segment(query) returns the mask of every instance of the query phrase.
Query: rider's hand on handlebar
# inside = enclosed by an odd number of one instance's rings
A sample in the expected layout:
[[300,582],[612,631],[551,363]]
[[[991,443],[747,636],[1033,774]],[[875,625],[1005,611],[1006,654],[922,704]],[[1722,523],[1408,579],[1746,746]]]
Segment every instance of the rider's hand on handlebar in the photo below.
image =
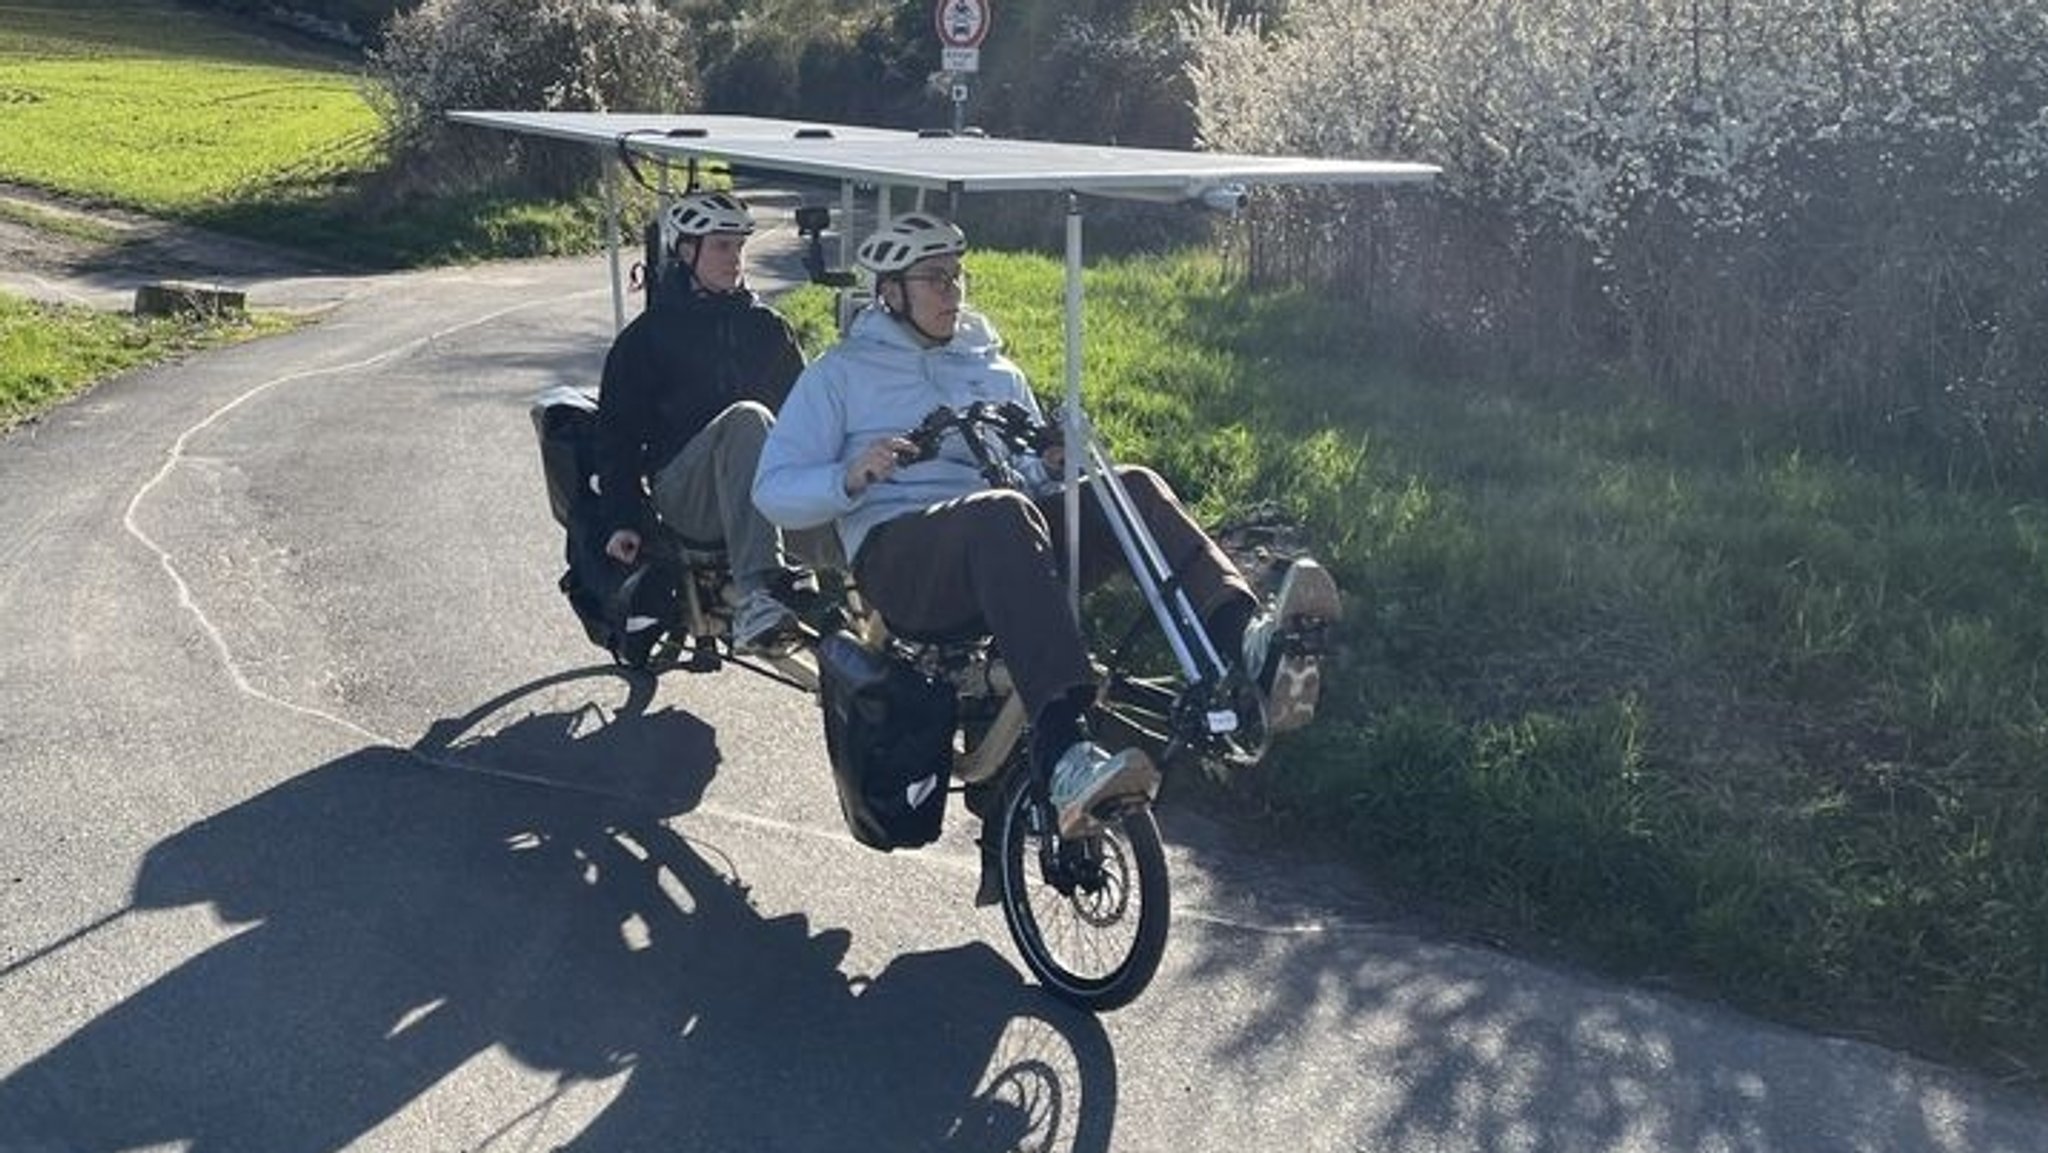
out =
[[631,565],[637,560],[642,542],[638,533],[630,529],[620,529],[613,532],[607,540],[605,547],[606,555],[623,564]]
[[920,454],[917,446],[906,438],[898,436],[884,438],[875,442],[850,462],[843,477],[843,488],[849,496],[857,496],[871,485],[891,476],[902,464],[916,460]]

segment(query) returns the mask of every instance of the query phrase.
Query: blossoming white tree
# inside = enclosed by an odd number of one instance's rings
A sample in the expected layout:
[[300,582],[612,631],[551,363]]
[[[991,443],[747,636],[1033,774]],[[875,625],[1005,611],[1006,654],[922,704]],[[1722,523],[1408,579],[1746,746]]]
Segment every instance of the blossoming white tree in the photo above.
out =
[[1294,0],[1264,26],[1231,20],[1213,3],[1189,13],[1201,133],[1218,148],[1412,156],[1443,163],[1448,171],[1435,205],[1360,216],[1361,203],[1299,196],[1256,226],[1253,269],[1340,279],[1372,270],[1376,303],[1446,334],[1493,334],[1514,363],[1625,353],[1648,378],[1670,387],[1837,417],[1909,420],[1998,464],[2026,458],[2048,401],[2048,213],[2048,8],[1989,0],[1479,0],[1449,6],[1425,0]]

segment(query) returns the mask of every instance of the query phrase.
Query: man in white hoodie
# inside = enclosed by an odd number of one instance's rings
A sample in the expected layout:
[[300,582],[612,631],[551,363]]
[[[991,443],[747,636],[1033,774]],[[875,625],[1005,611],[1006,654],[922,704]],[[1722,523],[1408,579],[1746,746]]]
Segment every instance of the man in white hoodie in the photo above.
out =
[[[1016,403],[1037,417],[1040,409],[1021,371],[1004,356],[993,324],[964,304],[966,239],[956,225],[925,212],[894,216],[861,245],[856,256],[875,276],[875,301],[854,318],[844,339],[806,368],[785,403],[762,452],[752,494],[762,514],[788,530],[835,523],[862,595],[897,630],[934,635],[980,626],[992,634],[1031,717],[1033,765],[1046,778],[1065,833],[1088,827],[1088,811],[1107,799],[1157,789],[1157,770],[1141,752],[1107,753],[1087,739],[1082,717],[1095,689],[1085,642],[1070,611],[1061,570],[1064,508],[1045,460],[1013,461],[1033,492],[991,487],[959,438],[942,440],[936,455],[923,460],[905,435],[937,407]],[[1163,479],[1146,468],[1118,468],[1134,503],[1222,653],[1243,653],[1244,668],[1266,695],[1270,730],[1297,728],[1312,716],[1318,688],[1315,659],[1285,651],[1271,639],[1303,618],[1336,619],[1340,601],[1328,573],[1312,561],[1297,561],[1283,580],[1275,609],[1264,615],[1246,580],[1185,511]],[[1081,564],[1084,584],[1100,583],[1125,563],[1092,497],[1083,499]]]

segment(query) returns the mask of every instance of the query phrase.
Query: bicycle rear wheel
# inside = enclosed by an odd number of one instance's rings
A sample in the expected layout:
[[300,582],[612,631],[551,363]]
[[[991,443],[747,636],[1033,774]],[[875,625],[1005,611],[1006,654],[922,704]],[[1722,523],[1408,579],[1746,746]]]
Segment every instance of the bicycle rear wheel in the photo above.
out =
[[1004,914],[1011,934],[1031,971],[1056,996],[1089,1011],[1103,1012],[1128,1004],[1149,985],[1163,957],[1170,916],[1169,884],[1163,847],[1150,807],[1131,808],[1089,837],[1062,841],[1051,809],[1035,795],[1029,773],[1016,773],[1003,801],[998,837]]

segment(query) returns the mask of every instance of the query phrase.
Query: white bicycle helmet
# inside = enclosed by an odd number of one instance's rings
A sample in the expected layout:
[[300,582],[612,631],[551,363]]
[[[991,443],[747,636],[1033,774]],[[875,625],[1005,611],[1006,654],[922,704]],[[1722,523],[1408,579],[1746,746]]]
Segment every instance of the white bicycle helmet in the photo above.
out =
[[950,222],[928,213],[913,211],[895,216],[861,243],[855,255],[859,263],[879,276],[900,273],[919,261],[933,256],[963,254],[968,247],[964,232]]
[[684,195],[670,204],[664,212],[664,223],[671,242],[684,238],[696,238],[716,233],[751,235],[755,230],[754,219],[744,203],[734,196],[721,192],[699,192]]

